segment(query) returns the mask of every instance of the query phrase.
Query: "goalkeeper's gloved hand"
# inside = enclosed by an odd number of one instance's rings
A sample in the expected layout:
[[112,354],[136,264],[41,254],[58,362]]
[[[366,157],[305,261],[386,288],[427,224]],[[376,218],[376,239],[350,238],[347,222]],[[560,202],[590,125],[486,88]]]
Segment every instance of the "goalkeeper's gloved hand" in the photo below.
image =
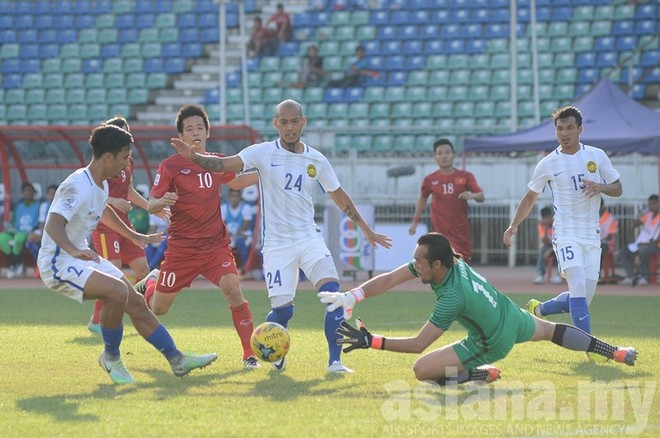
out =
[[322,303],[328,304],[327,310],[331,312],[342,306],[344,310],[344,318],[349,320],[352,316],[352,312],[353,308],[357,302],[364,300],[365,296],[364,292],[361,288],[357,288],[344,293],[340,292],[319,292],[317,295]]
[[360,319],[356,317],[357,329],[345,321],[341,322],[341,327],[337,329],[336,333],[345,337],[337,342],[341,344],[348,344],[348,347],[344,348],[343,352],[348,353],[358,348],[365,349],[367,348],[384,349],[385,339],[381,336],[371,334]]

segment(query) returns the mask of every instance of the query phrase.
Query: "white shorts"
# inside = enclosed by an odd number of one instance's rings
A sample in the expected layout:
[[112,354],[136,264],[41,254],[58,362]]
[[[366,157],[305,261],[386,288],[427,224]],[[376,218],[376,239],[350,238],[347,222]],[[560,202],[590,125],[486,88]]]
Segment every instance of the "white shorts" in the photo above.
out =
[[338,275],[334,261],[322,238],[316,238],[289,245],[263,249],[263,268],[269,297],[284,295],[295,296],[299,275],[299,269],[302,269],[306,276],[314,285],[324,278],[338,279]]
[[72,257],[68,253],[60,252],[58,251],[55,255],[49,254],[40,255],[37,262],[42,280],[47,287],[61,294],[77,301],[81,303],[85,301],[83,297],[84,286],[94,271],[109,275],[118,279],[122,279],[124,275],[118,268],[104,258],[100,258],[100,262],[82,260]]
[[601,248],[599,240],[594,242],[576,239],[553,239],[553,248],[556,255],[559,270],[562,275],[566,269],[574,267],[583,267],[585,271],[585,279],[598,280],[600,272],[600,266]]

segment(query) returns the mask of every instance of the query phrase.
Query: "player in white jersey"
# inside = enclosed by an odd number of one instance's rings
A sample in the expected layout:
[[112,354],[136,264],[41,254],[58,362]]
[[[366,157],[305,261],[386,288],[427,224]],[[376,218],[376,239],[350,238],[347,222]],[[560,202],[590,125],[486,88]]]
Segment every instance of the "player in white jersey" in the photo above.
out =
[[590,317],[588,307],[595,292],[600,270],[600,243],[599,210],[601,194],[617,197],[623,192],[618,172],[614,169],[607,155],[600,149],[580,143],[579,138],[583,131],[582,116],[577,108],[569,106],[557,110],[552,116],[559,146],[537,164],[526,193],[522,198],[510,224],[503,237],[504,244],[509,246],[513,235],[517,232],[519,224],[527,217],[540,193],[547,183],[552,195],[554,208],[553,245],[560,271],[567,281],[569,290],[544,303],[532,299],[528,304],[528,311],[540,317],[551,314],[570,312],[574,325],[590,334]]
[[[262,234],[265,277],[272,310],[266,318],[286,327],[293,314],[293,302],[301,269],[319,291],[339,292],[339,283],[336,267],[321,235],[321,231],[314,221],[314,209],[312,193],[320,185],[343,212],[360,227],[369,243],[375,247],[379,244],[388,249],[391,245],[391,238],[375,232],[362,218],[350,197],[341,187],[332,167],[324,155],[301,141],[300,137],[306,122],[302,107],[297,101],[286,100],[277,105],[273,122],[280,136],[277,140],[253,145],[241,151],[238,155],[222,158],[195,153],[191,146],[176,138],[172,138],[172,144],[182,156],[211,171],[246,171],[256,168],[253,178],[245,178],[245,185],[259,182],[262,206]],[[329,348],[328,372],[352,372],[341,363],[340,336],[336,332],[344,318],[341,308],[325,312],[325,333]],[[285,365],[283,360],[273,366],[278,369],[283,369]]]
[[116,126],[102,125],[93,130],[90,139],[93,157],[89,165],[73,173],[58,187],[46,221],[38,262],[41,278],[47,287],[79,302],[96,299],[104,303],[100,316],[101,333],[106,347],[98,361],[116,384],[134,383],[134,380],[122,362],[119,349],[123,333],[122,321],[124,313],[128,314],[137,331],[167,358],[175,375],[182,376],[194,369],[206,366],[218,357],[214,354],[198,356],[183,355],[176,347],[168,331],[147,307],[143,297],[137,293],[121,271],[107,260],[100,257],[88,247],[86,238],[94,229],[100,220],[125,237],[142,246],[163,240],[160,234],[146,235],[140,234],[126,226],[106,203],[108,196],[108,185],[106,179],[116,177],[127,164],[130,156],[130,145],[133,141],[131,134]]

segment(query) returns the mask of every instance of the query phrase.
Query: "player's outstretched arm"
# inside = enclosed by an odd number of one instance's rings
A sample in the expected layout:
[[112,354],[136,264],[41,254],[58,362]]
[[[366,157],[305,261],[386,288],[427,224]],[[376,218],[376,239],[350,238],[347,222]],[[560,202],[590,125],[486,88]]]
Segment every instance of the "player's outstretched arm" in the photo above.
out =
[[337,333],[344,336],[341,343],[349,345],[343,351],[347,353],[359,348],[363,349],[370,348],[397,352],[412,353],[421,353],[445,332],[428,321],[415,337],[395,338],[386,338],[382,336],[371,333],[358,317],[356,321],[357,328],[352,326],[344,320],[341,324],[341,328],[337,329]]
[[513,235],[517,233],[519,224],[529,215],[539,195],[540,194],[528,189],[526,193],[522,198],[517,208],[511,221],[510,225],[504,233],[503,238],[503,243],[507,246],[511,246]]
[[379,244],[385,248],[390,248],[392,244],[389,236],[383,234],[377,233],[364,221],[352,200],[344,190],[339,188],[333,192],[329,192],[329,195],[341,211],[342,210],[348,218],[358,225],[364,233],[371,246],[375,247]]
[[180,155],[203,168],[212,172],[239,172],[243,170],[243,163],[241,158],[236,155],[225,157],[221,157],[210,155],[203,155],[196,152],[193,147],[182,140],[178,138],[171,138],[171,145],[178,151]]
[[381,274],[369,280],[358,287],[347,292],[319,292],[317,295],[322,303],[328,304],[328,311],[333,311],[341,306],[344,310],[344,318],[349,320],[352,316],[352,310],[357,303],[368,297],[381,294],[397,285],[415,278],[406,264],[390,272]]
[[145,235],[141,234],[130,228],[120,219],[112,208],[106,205],[101,220],[103,223],[121,235],[129,239],[142,248],[150,244],[160,243],[165,237],[160,233]]
[[225,185],[234,190],[241,190],[247,187],[259,183],[259,174],[255,171],[251,171],[239,174],[232,180]]
[[56,213],[52,213],[48,215],[44,229],[58,246],[65,252],[75,258],[83,260],[91,260],[99,262],[99,257],[95,252],[90,249],[78,249],[70,240],[65,229],[67,221],[64,217]]

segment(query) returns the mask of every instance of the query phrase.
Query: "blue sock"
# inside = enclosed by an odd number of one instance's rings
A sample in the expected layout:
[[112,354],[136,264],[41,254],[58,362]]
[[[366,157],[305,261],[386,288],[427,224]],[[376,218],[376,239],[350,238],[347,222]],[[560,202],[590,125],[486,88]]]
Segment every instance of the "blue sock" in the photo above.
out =
[[115,356],[119,356],[120,353],[119,348],[122,340],[123,334],[123,325],[121,325],[115,329],[111,329],[101,326],[101,332],[102,336],[105,346],[105,352],[110,355]]
[[543,316],[548,315],[564,313],[569,313],[569,300],[570,296],[569,292],[563,292],[556,297],[540,304],[540,311]]
[[150,343],[159,351],[164,355],[166,359],[170,360],[182,354],[176,347],[174,341],[166,328],[161,323],[148,338],[145,339]]
[[572,319],[574,325],[587,333],[591,334],[590,327],[590,316],[586,298],[582,297],[583,298],[570,298],[570,311]]
[[294,306],[292,303],[291,305],[271,310],[267,316],[265,321],[271,322],[275,322],[287,328],[289,320],[292,318],[294,311]]
[[[340,360],[341,356],[341,350],[342,346],[339,343],[343,337],[335,332],[340,326],[341,322],[344,321],[343,312],[343,308],[340,307],[331,312],[326,311],[325,320],[325,335],[328,343],[329,353],[329,365],[336,361]],[[319,291],[339,292],[340,288],[339,283],[335,281],[331,281],[322,286]]]

